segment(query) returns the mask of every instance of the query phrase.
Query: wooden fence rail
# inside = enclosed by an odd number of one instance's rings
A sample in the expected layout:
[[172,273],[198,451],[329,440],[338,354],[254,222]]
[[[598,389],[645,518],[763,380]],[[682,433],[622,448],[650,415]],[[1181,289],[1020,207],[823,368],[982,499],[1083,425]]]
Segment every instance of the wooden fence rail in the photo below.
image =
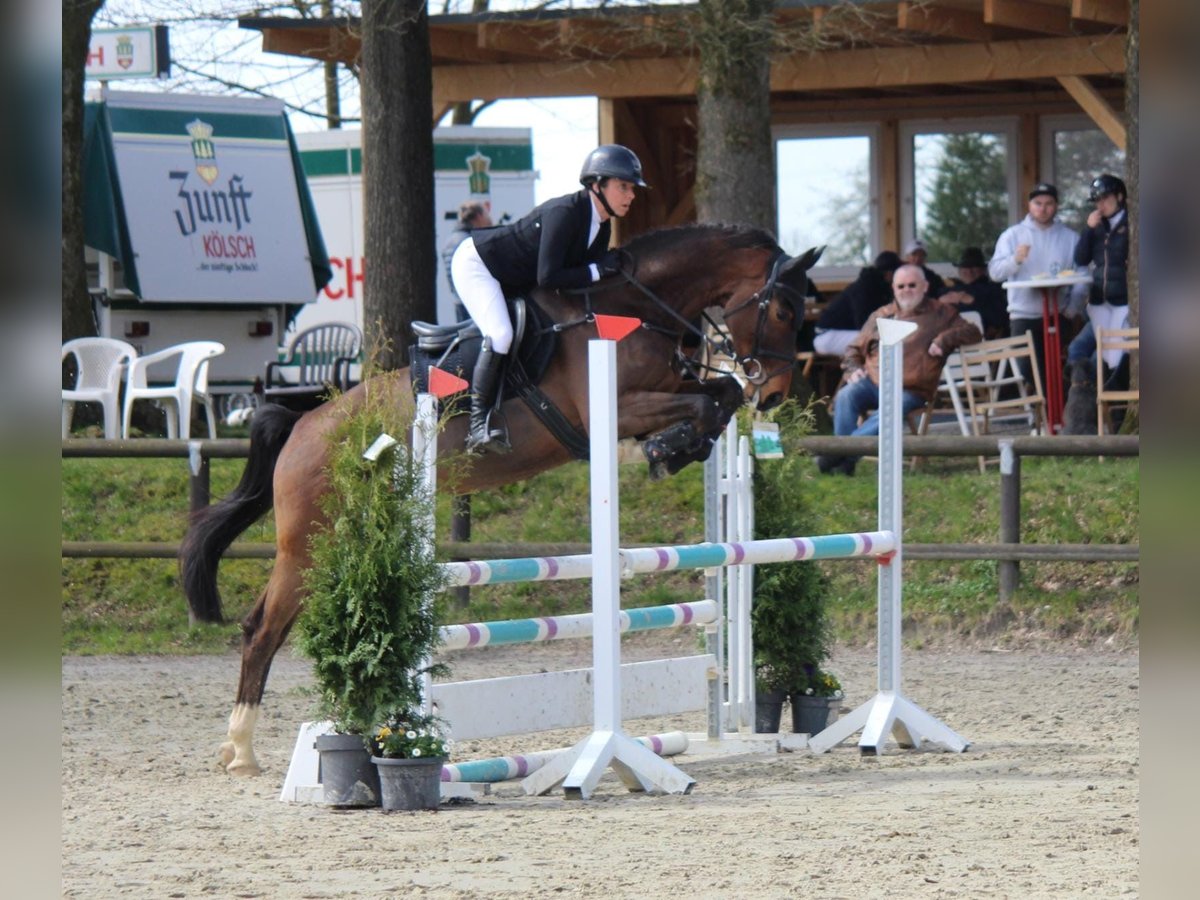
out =
[[[904,557],[915,560],[998,560],[1000,599],[1007,600],[1016,589],[1021,561],[1138,562],[1138,544],[1023,544],[1020,540],[1020,459],[1025,456],[1139,456],[1139,436],[1009,436],[905,435],[904,452],[912,456],[966,457],[987,456],[1000,458],[1000,543],[936,544],[904,543]],[[190,509],[196,510],[210,503],[210,459],[247,457],[249,440],[228,439],[184,441],[163,439],[118,440],[74,439],[62,441],[62,458],[188,458]],[[450,559],[477,559],[564,555],[591,552],[585,543],[497,543],[450,541],[437,544],[440,552]],[[176,558],[179,543],[162,542],[63,541],[62,558]],[[808,453],[839,456],[871,454],[877,447],[876,437],[812,436],[798,442]],[[272,558],[276,552],[273,543],[235,543],[225,552],[225,558]]]

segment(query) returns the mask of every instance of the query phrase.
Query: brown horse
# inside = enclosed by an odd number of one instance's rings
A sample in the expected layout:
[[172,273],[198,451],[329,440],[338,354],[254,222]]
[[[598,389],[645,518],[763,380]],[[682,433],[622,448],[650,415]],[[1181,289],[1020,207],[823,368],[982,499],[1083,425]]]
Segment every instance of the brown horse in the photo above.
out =
[[[763,409],[781,402],[790,386],[806,273],[820,253],[790,258],[765,231],[705,224],[655,232],[635,238],[626,248],[626,276],[605,280],[585,296],[537,290],[533,297],[556,322],[577,324],[560,331],[558,348],[539,386],[573,426],[588,429],[587,343],[597,332],[583,311],[642,318],[644,325],[617,345],[619,437],[647,438],[646,452],[661,474],[708,455],[711,444],[739,405],[751,398]],[[229,773],[256,774],[260,771],[252,749],[252,736],[270,665],[299,612],[310,534],[323,523],[319,500],[325,489],[327,437],[341,412],[361,402],[366,392],[384,390],[399,404],[413,404],[408,371],[404,370],[375,377],[303,416],[278,407],[266,406],[254,415],[249,460],[238,487],[224,499],[195,516],[180,552],[182,580],[193,617],[213,622],[222,619],[216,581],[218,559],[236,537],[274,505],[277,556],[269,582],[245,620],[240,684],[221,758]],[[481,454],[454,486],[464,493],[514,482],[568,462],[571,456],[520,400],[511,399],[501,408],[513,446],[510,454]],[[710,307],[719,307],[732,338],[731,350],[745,371],[746,385],[727,375],[707,380],[685,377],[684,337],[700,335],[695,324]],[[466,415],[448,421],[439,443],[444,455],[461,452],[466,432]]]

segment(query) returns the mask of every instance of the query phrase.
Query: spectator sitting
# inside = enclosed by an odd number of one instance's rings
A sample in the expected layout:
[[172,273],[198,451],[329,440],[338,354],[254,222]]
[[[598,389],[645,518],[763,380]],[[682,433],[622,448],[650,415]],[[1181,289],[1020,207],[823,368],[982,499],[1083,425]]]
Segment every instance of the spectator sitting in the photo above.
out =
[[451,271],[451,261],[455,251],[465,238],[475,229],[491,227],[493,223],[490,214],[490,202],[471,199],[460,204],[458,212],[458,223],[442,250],[442,258],[450,291],[455,300],[455,309],[456,321],[463,322],[469,317],[455,287]]
[[941,296],[947,289],[944,281],[938,273],[926,266],[927,250],[925,243],[920,238],[909,241],[903,248],[903,261],[921,268],[929,289],[928,296],[937,298]]
[[902,264],[898,255],[891,251],[883,251],[875,259],[872,265],[861,269],[858,277],[822,310],[817,320],[813,345],[815,352],[842,357],[849,344],[858,337],[860,331],[873,311],[890,302],[892,274]]
[[[1047,277],[1057,274],[1073,257],[1077,236],[1070,228],[1054,220],[1058,203],[1058,189],[1052,184],[1038,183],[1029,194],[1028,213],[1021,222],[1005,230],[998,239],[993,257],[988,267],[990,277],[1000,283],[1011,280],[1029,280],[1039,276]],[[1041,290],[1030,288],[1015,288],[1008,291],[1008,312],[1012,337],[1030,332],[1044,385],[1045,359],[1043,341],[1043,300]],[[1063,300],[1064,290],[1057,291],[1057,302],[1061,311],[1070,318],[1078,319],[1086,300],[1086,286],[1079,285],[1071,288],[1067,302]],[[1026,362],[1022,361],[1022,372],[1028,382],[1032,380]]]
[[964,307],[979,313],[984,324],[984,338],[989,339],[1007,337],[1009,333],[1009,322],[1007,308],[1007,298],[1003,288],[988,277],[987,262],[980,247],[966,247],[956,262],[958,277],[953,280],[948,290],[938,298],[941,302],[952,304],[962,311]]
[[[880,376],[878,318],[885,317],[916,323],[917,329],[903,343],[903,378],[902,411],[904,415],[925,405],[936,393],[946,357],[961,346],[979,341],[982,335],[975,326],[960,316],[955,306],[942,303],[928,296],[928,286],[918,265],[903,265],[894,273],[893,284],[896,301],[873,312],[856,340],[850,344],[843,359],[844,381],[835,397],[833,414],[835,434],[859,436],[879,434],[878,414],[870,411],[878,409]],[[859,458],[817,456],[818,469],[824,473],[839,471],[852,476]],[[871,412],[860,426],[859,417]]]
[[[1095,205],[1075,247],[1074,262],[1079,267],[1091,265],[1093,278],[1087,310],[1088,320],[1068,348],[1068,364],[1078,361],[1094,360],[1097,346],[1094,327],[1112,329],[1128,327],[1127,264],[1129,237],[1129,226],[1126,205],[1126,189],[1123,180],[1110,174],[1103,174],[1092,180],[1089,198]],[[1115,372],[1124,353],[1110,350],[1104,361],[1106,366]]]

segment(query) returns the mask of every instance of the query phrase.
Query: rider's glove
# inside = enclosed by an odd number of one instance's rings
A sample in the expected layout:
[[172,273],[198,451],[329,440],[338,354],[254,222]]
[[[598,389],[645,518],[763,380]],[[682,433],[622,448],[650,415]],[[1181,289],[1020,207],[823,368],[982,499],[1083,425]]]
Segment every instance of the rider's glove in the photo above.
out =
[[621,272],[621,254],[619,250],[610,250],[603,256],[597,264],[598,271],[601,278],[617,274]]

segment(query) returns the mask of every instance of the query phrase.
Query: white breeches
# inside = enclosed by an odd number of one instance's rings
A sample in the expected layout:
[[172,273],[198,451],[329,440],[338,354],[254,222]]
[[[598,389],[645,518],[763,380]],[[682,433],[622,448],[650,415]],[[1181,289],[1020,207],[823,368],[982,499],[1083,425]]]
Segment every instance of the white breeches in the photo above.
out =
[[859,331],[847,329],[830,329],[814,336],[814,350],[819,353],[838,356],[843,356],[847,347],[859,336]]
[[508,354],[513,338],[513,330],[501,285],[491,274],[479,255],[472,238],[468,236],[455,251],[451,261],[451,273],[453,285],[469,314],[479,327],[484,337],[491,339],[492,348],[495,353]]
[[[1099,328],[1110,329],[1128,328],[1128,306],[1113,306],[1106,303],[1100,304],[1088,304],[1087,313],[1094,330]],[[1107,350],[1103,355],[1104,363],[1112,370],[1119,364],[1124,351],[1118,350]]]

